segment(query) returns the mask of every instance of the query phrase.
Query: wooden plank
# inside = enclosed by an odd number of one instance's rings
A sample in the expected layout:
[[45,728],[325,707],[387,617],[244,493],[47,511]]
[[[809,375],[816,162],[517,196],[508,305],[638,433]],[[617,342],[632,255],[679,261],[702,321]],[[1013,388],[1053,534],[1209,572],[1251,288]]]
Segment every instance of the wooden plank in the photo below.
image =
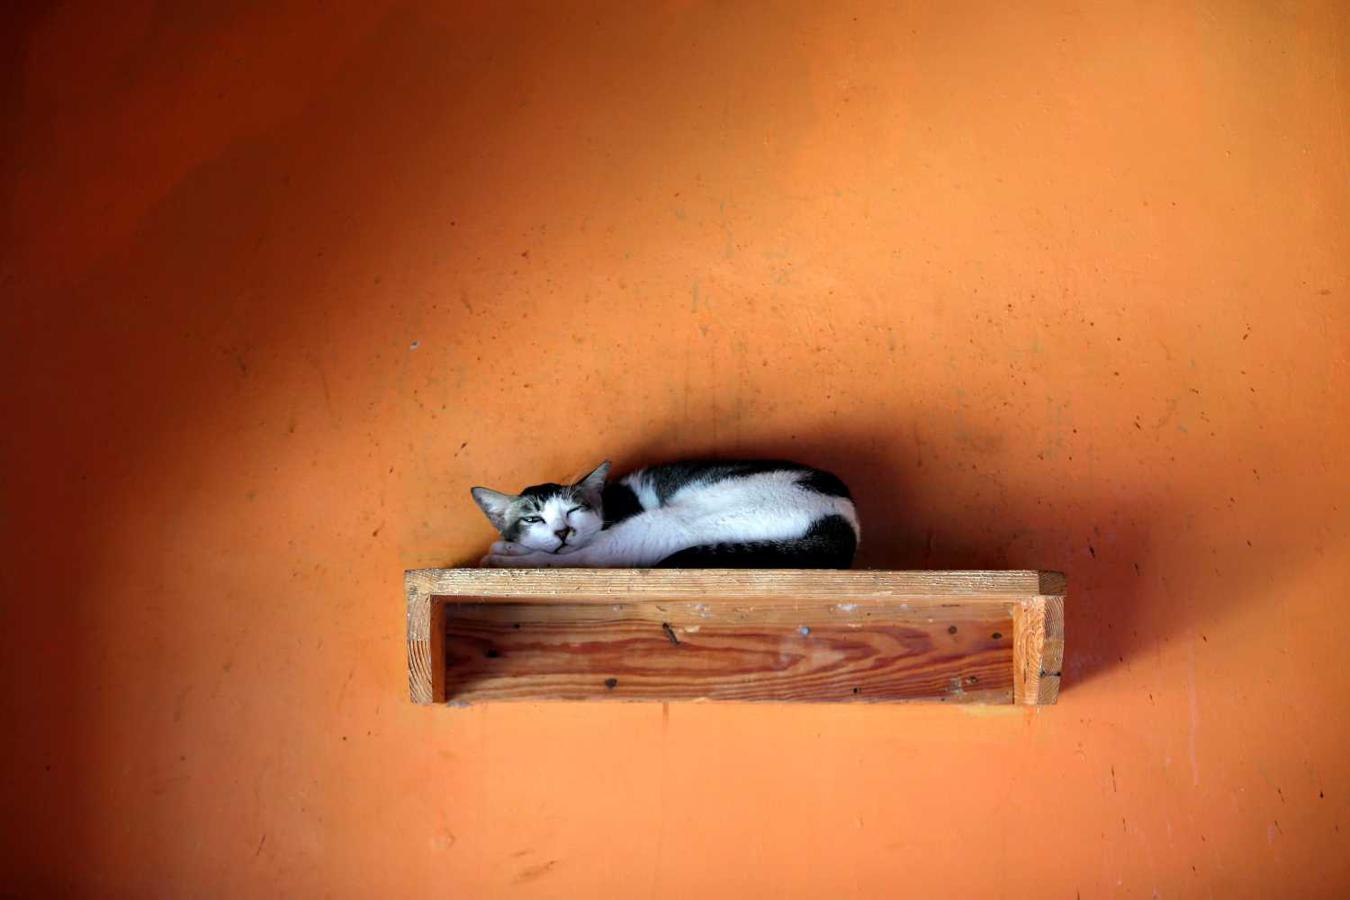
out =
[[407,650],[409,669],[409,688],[412,701],[421,704],[445,701],[444,604],[441,598],[433,596],[424,590],[422,581],[409,572],[405,576],[405,590],[407,609]]
[[656,569],[489,569],[467,568],[410,570],[406,575],[408,582],[432,596],[459,597],[471,596],[484,600],[534,598],[575,602],[605,602],[638,594],[651,599],[721,596],[789,602],[807,599],[836,600],[894,597],[931,598],[946,595],[989,598],[992,602],[1041,594],[1042,572],[1027,571],[923,572],[844,570]]
[[1034,597],[1014,607],[1014,651],[1015,655],[1014,692],[1015,702],[1021,705],[1048,705],[1057,702],[1061,673],[1064,642],[1063,615],[1063,595]]
[[802,701],[895,701],[920,699],[959,702],[1012,702],[1013,650],[1011,609],[997,606],[957,607],[896,615],[897,610],[840,612],[837,605],[810,604],[763,621],[743,608],[738,616],[714,609],[694,611],[691,604],[663,611],[651,602],[599,606],[525,603],[451,604],[446,613],[446,680],[451,698],[460,701],[560,699]]
[[1055,702],[1063,647],[1063,576],[1042,572],[907,572],[811,570],[454,570],[412,570],[405,574],[410,696],[417,703],[526,699],[877,701],[927,701],[1043,704]]

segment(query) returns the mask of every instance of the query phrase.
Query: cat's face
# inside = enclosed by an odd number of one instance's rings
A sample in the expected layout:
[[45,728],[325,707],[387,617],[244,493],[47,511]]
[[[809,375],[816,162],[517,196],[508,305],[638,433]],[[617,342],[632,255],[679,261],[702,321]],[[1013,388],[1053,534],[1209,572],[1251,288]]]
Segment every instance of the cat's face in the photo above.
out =
[[509,494],[480,487],[473,488],[471,492],[475,501],[504,539],[539,551],[556,552],[563,548],[578,548],[590,543],[603,527],[601,493],[610,464],[607,460],[584,478],[572,485],[549,483],[531,486],[516,494]]

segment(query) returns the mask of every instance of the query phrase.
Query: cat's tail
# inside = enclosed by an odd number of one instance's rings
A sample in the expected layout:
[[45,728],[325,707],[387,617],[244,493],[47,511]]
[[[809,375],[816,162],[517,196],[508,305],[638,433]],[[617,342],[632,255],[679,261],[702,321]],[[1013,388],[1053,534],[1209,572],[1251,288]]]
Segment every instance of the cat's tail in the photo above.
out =
[[712,544],[693,547],[674,553],[656,565],[662,568],[804,568],[845,569],[851,566],[857,545],[857,534],[852,523],[842,515],[832,514],[819,519],[802,538],[782,541],[762,541]]

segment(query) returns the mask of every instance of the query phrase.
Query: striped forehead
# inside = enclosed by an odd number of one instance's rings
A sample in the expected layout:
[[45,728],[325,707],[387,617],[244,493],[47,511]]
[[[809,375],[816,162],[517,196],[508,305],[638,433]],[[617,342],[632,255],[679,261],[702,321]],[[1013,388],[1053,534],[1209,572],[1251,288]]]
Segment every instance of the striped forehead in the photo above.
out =
[[571,501],[572,495],[571,487],[549,483],[529,487],[523,490],[520,494],[521,507],[526,510],[543,511],[550,505],[556,505]]

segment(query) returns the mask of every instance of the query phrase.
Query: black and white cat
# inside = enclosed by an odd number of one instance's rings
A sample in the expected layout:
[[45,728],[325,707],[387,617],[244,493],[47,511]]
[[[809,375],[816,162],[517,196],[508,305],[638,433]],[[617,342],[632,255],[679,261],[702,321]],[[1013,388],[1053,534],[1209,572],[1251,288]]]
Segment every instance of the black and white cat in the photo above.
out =
[[500,567],[728,567],[846,568],[851,564],[861,532],[848,488],[834,474],[778,459],[745,461],[685,461],[644,468],[607,484],[608,460],[574,485],[548,483],[531,486],[514,495],[475,486],[470,493],[504,540],[494,543],[481,565]]

